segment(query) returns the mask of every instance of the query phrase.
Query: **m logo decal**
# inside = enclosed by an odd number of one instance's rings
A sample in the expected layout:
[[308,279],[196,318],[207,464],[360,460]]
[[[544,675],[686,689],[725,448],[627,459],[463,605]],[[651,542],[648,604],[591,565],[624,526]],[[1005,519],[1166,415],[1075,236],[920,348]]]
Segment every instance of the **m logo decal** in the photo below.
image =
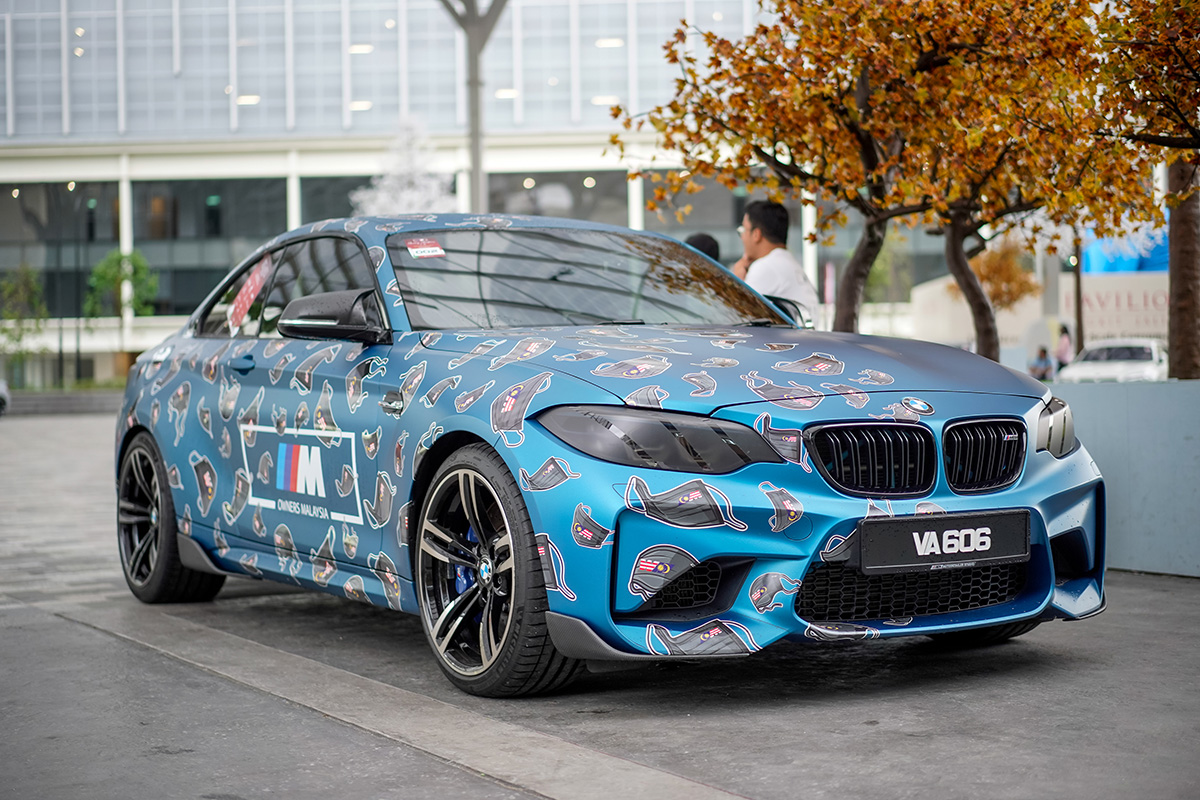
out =
[[279,468],[277,474],[276,489],[300,493],[322,498],[326,497],[320,449],[317,445],[310,446],[299,444],[292,445],[280,443],[278,449],[278,458]]

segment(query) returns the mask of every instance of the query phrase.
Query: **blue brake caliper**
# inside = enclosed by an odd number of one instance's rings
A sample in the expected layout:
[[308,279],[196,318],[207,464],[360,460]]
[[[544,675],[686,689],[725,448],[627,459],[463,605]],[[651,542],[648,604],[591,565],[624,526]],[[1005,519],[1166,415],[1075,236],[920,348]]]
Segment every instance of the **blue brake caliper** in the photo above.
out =
[[[455,584],[456,591],[460,595],[476,583],[475,571],[467,566],[456,565],[455,570],[456,577]],[[471,526],[466,533],[466,539],[472,543],[477,543],[478,539]]]

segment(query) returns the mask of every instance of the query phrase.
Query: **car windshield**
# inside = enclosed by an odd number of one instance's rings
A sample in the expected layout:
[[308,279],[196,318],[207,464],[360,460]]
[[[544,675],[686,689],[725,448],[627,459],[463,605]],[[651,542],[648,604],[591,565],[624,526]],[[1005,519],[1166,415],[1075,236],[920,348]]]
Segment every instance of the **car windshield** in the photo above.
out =
[[757,320],[787,322],[729,273],[676,242],[655,237],[617,232],[556,228],[550,229],[454,230],[393,234],[387,242],[401,296],[413,329],[513,327],[535,325],[581,325],[614,322],[657,324],[667,323],[728,325]]
[[1111,361],[1152,361],[1152,352],[1150,347],[1144,346],[1128,345],[1130,346],[1114,346],[1098,348],[1084,352],[1079,360],[1086,362]]

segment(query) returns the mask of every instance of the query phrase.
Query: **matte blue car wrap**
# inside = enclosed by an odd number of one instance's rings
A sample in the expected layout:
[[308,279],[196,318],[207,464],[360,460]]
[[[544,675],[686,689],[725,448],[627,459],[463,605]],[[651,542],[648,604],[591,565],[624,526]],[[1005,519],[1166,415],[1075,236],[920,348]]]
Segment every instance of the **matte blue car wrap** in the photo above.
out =
[[[518,482],[534,529],[555,634],[564,619],[581,621],[555,642],[570,657],[745,655],[784,637],[819,641],[949,632],[1026,620],[1079,619],[1103,609],[1104,493],[1102,477],[1082,444],[1060,457],[1038,447],[1037,434],[1050,397],[1044,384],[963,351],[927,343],[780,327],[620,325],[412,331],[388,252],[388,235],[505,228],[623,230],[555,219],[442,215],[324,221],[276,238],[245,261],[252,264],[273,247],[319,232],[356,236],[370,256],[394,337],[391,344],[195,336],[188,327],[138,359],[131,374],[117,432],[118,460],[133,431],[149,430],[165,461],[180,533],[195,542],[220,571],[279,580],[407,612],[419,611],[412,567],[420,481],[460,442],[479,439],[494,448]],[[907,616],[804,619],[796,605],[814,567],[856,562],[862,520],[885,516],[909,523],[917,540],[935,516],[1010,510],[1028,511],[1028,569],[1016,596],[980,608]],[[710,417],[754,429],[780,456],[721,474],[681,472],[611,463],[571,447],[537,420],[540,413],[561,406],[636,407]],[[939,446],[933,487],[914,497],[861,496],[834,488],[808,450],[804,432],[816,425],[875,422],[924,427]],[[966,493],[950,488],[940,446],[946,426],[980,419],[1016,421],[1024,432],[1023,463],[1014,481],[994,491]],[[711,563],[721,567],[716,599],[695,609],[656,610],[655,600],[677,576]]]

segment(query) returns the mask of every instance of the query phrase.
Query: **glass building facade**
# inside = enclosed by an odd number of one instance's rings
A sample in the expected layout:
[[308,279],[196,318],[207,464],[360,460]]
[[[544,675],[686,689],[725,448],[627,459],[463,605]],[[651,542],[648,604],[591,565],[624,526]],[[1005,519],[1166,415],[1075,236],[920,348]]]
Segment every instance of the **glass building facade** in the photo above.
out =
[[[466,40],[438,0],[0,0],[0,278],[22,264],[39,271],[51,316],[79,316],[91,266],[114,248],[139,249],[159,276],[156,314],[187,314],[230,267],[260,243],[294,224],[352,213],[348,195],[378,171],[393,138],[412,121],[426,132],[436,157],[430,167],[459,187],[462,210],[466,210]],[[639,113],[671,99],[678,67],[665,62],[662,47],[682,21],[737,38],[758,23],[756,0],[509,0],[481,59],[488,211],[565,216],[652,229],[682,238],[701,230],[718,238],[726,264],[741,255],[736,229],[748,197],[715,184],[687,199],[695,209],[684,221],[641,209],[644,186],[627,181],[626,172],[644,163],[620,162],[607,140],[618,128],[609,111],[615,103]],[[941,271],[941,242],[907,230],[892,240],[892,265],[914,277],[892,282],[888,299],[898,299],[895,287]],[[817,249],[819,283],[824,283],[825,264],[843,265],[858,238],[854,218],[831,246]],[[791,249],[799,254],[803,236],[798,203],[794,203]]]

